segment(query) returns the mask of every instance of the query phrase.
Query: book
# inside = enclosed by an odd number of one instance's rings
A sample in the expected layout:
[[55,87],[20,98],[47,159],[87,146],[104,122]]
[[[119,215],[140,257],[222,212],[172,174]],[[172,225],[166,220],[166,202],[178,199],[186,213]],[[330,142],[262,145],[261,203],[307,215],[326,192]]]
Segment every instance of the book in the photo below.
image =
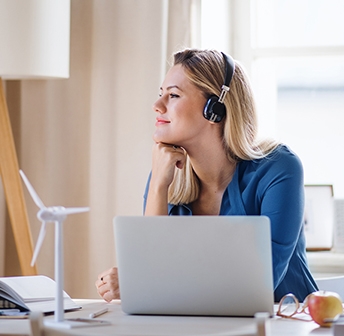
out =
[[[46,314],[53,313],[55,310],[55,302],[56,284],[54,280],[46,276],[40,275],[34,276],[1,277],[0,278],[0,316],[21,316],[29,314],[30,311],[40,311]],[[64,290],[64,310],[68,311],[80,309],[82,308],[74,302],[68,294]]]

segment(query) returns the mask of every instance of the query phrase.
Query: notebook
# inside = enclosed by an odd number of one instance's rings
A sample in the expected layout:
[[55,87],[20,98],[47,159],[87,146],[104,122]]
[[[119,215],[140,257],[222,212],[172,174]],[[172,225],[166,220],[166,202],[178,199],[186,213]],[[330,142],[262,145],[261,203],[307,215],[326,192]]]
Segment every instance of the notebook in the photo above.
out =
[[273,284],[270,224],[269,218],[264,216],[182,216],[126,217],[120,216],[114,218],[114,231],[122,310],[128,314],[174,315],[227,316],[252,316],[257,312],[267,312],[273,316]]

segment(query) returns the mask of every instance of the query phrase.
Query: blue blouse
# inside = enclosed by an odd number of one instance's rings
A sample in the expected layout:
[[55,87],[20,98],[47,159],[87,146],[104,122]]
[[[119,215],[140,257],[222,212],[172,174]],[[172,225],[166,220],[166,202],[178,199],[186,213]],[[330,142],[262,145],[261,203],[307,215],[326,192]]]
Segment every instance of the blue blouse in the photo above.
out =
[[[224,193],[220,210],[220,215],[265,215],[270,218],[271,224],[273,268],[275,302],[279,301],[286,293],[294,293],[299,300],[303,301],[308,294],[317,290],[317,286],[309,270],[306,256],[303,218],[304,208],[303,167],[298,157],[284,145],[280,145],[265,158],[249,161],[242,161],[238,163],[233,177]],[[174,205],[168,204],[169,215],[192,215],[192,208],[189,204]],[[144,197],[144,209],[145,209],[150,179],[149,177]]]

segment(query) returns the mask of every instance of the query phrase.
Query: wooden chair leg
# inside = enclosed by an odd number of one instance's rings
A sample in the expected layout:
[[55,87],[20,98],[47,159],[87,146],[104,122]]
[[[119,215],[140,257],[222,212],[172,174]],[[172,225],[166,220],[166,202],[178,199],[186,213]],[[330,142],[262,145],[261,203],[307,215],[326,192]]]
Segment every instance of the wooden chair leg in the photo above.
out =
[[11,125],[8,112],[2,81],[0,77],[0,171],[9,213],[21,268],[23,275],[33,275],[37,274],[36,266],[32,267],[30,266],[33,250],[32,238],[29,223],[25,201],[23,192],[22,183],[20,179],[18,161],[16,153]]

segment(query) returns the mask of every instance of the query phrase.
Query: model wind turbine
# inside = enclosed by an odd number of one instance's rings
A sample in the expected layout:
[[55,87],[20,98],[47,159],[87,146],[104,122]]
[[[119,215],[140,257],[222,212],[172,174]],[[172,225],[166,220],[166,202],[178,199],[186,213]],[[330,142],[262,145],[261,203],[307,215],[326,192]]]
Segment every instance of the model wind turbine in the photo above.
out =
[[65,208],[61,206],[46,207],[39,197],[27,178],[21,169],[20,174],[29,192],[35,203],[40,209],[37,214],[38,219],[43,222],[42,224],[33,255],[31,266],[35,264],[38,255],[44,239],[46,231],[46,222],[55,222],[55,270],[56,292],[55,321],[52,325],[59,327],[63,327],[68,328],[72,327],[70,323],[64,323],[64,305],[63,298],[64,276],[63,253],[63,222],[69,214],[72,214],[86,212],[90,210],[88,207],[76,208]]

